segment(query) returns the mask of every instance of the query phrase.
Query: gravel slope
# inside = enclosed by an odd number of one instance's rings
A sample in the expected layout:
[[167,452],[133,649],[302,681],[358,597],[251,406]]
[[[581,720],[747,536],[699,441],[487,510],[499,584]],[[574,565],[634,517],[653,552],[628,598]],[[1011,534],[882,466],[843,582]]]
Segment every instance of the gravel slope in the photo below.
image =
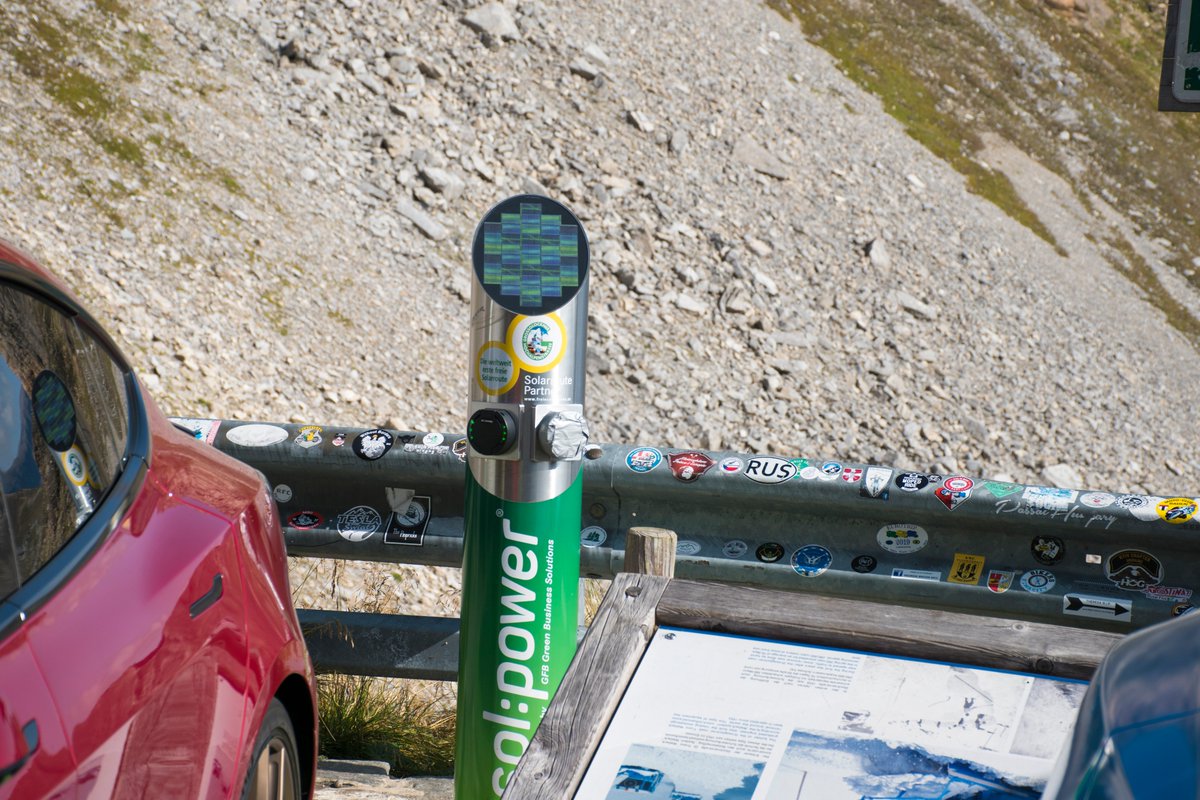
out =
[[[465,418],[469,246],[474,224],[496,200],[531,188],[564,199],[584,221],[593,249],[588,408],[599,439],[804,455],[1140,493],[1197,494],[1200,389],[1197,352],[1087,242],[1087,219],[1063,212],[1028,163],[1018,184],[1067,246],[1067,258],[965,188],[961,177],[916,144],[791,23],[760,4],[738,1],[552,3],[282,2],[157,0],[104,13],[70,0],[24,0],[0,9],[9,47],[0,49],[0,235],[32,251],[73,285],[116,335],[167,412],[181,414],[457,431]],[[27,55],[49,23],[63,31],[61,61],[94,78],[112,108],[73,106]],[[137,145],[140,159],[112,142],[114,133]],[[997,153],[1018,174],[1022,155]]]

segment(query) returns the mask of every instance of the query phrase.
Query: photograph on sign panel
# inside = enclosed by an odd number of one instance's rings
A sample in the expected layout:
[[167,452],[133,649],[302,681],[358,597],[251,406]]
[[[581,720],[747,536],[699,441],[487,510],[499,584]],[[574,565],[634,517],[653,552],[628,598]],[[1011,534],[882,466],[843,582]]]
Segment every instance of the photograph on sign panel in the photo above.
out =
[[764,764],[747,759],[639,744],[630,747],[624,761],[616,772],[605,800],[656,800],[750,800],[756,790]]

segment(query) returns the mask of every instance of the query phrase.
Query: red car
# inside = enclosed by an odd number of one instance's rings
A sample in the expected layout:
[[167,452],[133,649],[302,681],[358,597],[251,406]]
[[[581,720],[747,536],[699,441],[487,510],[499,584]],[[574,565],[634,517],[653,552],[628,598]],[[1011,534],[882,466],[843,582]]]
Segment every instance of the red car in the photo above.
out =
[[0,800],[95,798],[242,798],[291,800],[312,795],[317,738],[314,674],[290,598],[284,542],[276,507],[260,474],[175,428],[150,400],[110,339],[57,280],[21,253],[0,242]]

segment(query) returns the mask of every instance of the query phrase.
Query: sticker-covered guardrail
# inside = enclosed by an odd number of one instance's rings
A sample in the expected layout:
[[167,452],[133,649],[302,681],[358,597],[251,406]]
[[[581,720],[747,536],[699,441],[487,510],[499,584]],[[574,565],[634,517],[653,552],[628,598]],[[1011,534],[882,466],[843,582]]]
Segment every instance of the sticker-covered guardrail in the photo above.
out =
[[[634,526],[668,527],[679,535],[676,576],[1128,632],[1188,612],[1200,573],[1198,500],[1021,485],[960,475],[935,475],[825,460],[607,444],[584,467],[581,575],[610,578],[622,567],[625,531]],[[215,447],[261,470],[273,486],[291,555],[424,565],[460,566],[462,553],[465,438],[455,434],[183,419],[175,421]]]

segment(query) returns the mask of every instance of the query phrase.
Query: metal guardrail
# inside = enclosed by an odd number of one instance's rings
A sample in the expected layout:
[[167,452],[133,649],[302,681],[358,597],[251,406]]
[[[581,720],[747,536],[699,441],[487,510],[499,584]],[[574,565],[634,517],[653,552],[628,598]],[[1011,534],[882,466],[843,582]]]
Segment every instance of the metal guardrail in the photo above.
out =
[[[610,579],[623,564],[625,533],[633,526],[658,526],[676,531],[679,541],[676,576],[1125,632],[1169,619],[1191,608],[1192,587],[1200,584],[1197,501],[1188,497],[1167,498],[1031,486],[960,476],[934,476],[883,467],[807,459],[607,444],[584,467],[581,575]],[[422,565],[461,566],[466,443],[460,435],[207,420],[176,420],[213,446],[261,470],[274,489],[291,555]],[[434,640],[419,638],[433,629],[451,636],[448,622],[359,620],[340,614],[356,642],[372,637],[370,631],[413,632],[399,653],[380,658],[394,671],[374,667],[370,674],[453,676],[449,666],[421,666]],[[354,657],[325,655],[319,642],[312,649],[320,669],[359,672]]]

